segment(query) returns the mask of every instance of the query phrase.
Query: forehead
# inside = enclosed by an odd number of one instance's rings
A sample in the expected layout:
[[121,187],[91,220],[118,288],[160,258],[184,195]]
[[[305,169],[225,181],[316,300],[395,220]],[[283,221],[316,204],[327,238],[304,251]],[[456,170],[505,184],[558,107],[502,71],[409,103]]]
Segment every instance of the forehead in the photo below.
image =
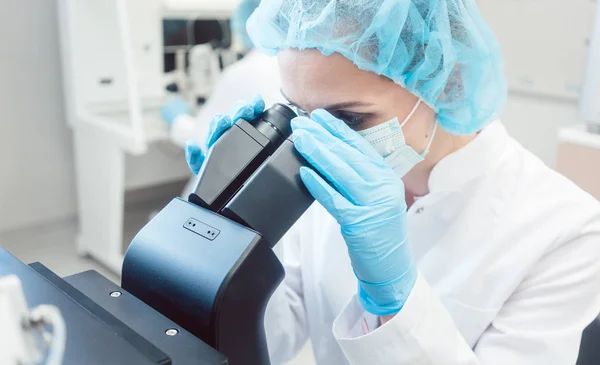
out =
[[325,56],[315,49],[303,50],[290,49],[279,52],[278,56],[281,75],[283,93],[293,102],[305,110],[312,110],[322,107],[327,103],[333,104],[346,101],[350,99],[354,100],[368,98],[382,92],[394,82],[367,71],[361,70],[349,60],[339,54],[335,53],[329,56]]

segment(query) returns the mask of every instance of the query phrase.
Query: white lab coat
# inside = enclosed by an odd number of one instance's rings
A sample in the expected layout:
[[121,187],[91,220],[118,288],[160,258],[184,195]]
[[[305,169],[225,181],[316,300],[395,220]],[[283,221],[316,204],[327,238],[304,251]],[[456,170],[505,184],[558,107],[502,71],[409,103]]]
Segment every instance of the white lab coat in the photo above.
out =
[[[272,364],[286,363],[310,338],[318,365],[354,364],[359,365],[411,364],[560,365],[575,365],[582,330],[600,311],[600,204],[565,178],[550,169],[510,137],[500,122],[495,122],[482,131],[473,142],[439,162],[432,172],[429,182],[430,193],[417,201],[408,211],[411,246],[420,270],[419,278],[402,311],[386,324],[378,328],[378,319],[364,312],[355,296],[357,284],[338,225],[321,206],[315,204],[297,223],[275,249],[282,250],[287,277],[269,302],[265,323]],[[368,334],[364,334],[363,321],[369,328]]]
[[252,49],[244,58],[225,69],[216,84],[210,97],[200,110],[197,116],[182,115],[176,118],[170,131],[172,141],[176,144],[184,146],[188,140],[196,140],[203,145],[207,134],[210,121],[216,113],[227,113],[237,101],[248,100],[258,93],[262,96],[267,106],[277,103],[286,103],[280,91],[281,84],[277,58],[264,54]]

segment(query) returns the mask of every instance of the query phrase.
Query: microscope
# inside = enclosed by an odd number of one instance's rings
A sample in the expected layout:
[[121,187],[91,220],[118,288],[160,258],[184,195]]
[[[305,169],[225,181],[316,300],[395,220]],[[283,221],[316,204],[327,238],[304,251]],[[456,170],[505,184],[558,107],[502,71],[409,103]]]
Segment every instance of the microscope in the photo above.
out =
[[29,305],[52,304],[61,311],[66,325],[67,337],[63,365],[97,364],[224,365],[270,365],[264,327],[264,313],[271,295],[284,278],[284,269],[272,249],[314,201],[300,179],[300,167],[309,165],[294,148],[290,123],[296,115],[288,106],[276,104],[253,121],[240,120],[221,137],[208,152],[194,191],[186,201],[176,197],[141,230],[130,244],[123,263],[121,288],[92,270],[61,279],[40,263],[25,265],[5,251],[0,250],[0,276],[14,274],[21,280]]
[[299,178],[300,167],[308,164],[295,150],[291,139],[291,120],[297,115],[285,105],[277,104],[253,121],[240,120],[216,142],[209,152],[199,174],[196,188],[187,201],[175,199],[138,233],[128,249],[123,266],[122,287],[147,304],[227,356],[232,365],[269,364],[263,324],[265,308],[271,295],[284,277],[284,269],[271,249],[314,201]]

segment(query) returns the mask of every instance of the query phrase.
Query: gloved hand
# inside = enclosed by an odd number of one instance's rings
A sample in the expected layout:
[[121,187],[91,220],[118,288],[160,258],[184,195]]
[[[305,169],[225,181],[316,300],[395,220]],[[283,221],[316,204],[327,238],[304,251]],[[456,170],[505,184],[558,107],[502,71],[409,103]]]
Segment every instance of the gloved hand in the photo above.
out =
[[[259,115],[263,113],[265,108],[265,103],[260,95],[256,95],[249,101],[237,101],[231,109],[229,114],[216,114],[212,119],[209,126],[209,131],[206,138],[206,150],[210,149],[215,142],[230,128],[238,121],[242,119],[249,121],[256,119]],[[198,174],[203,163],[205,155],[200,145],[195,141],[188,141],[185,147],[186,160],[190,169],[194,174]]]
[[180,97],[176,97],[161,107],[160,111],[162,119],[166,122],[168,126],[172,126],[175,121],[179,116],[184,115],[191,115],[191,109],[188,103],[184,99]]
[[418,272],[409,246],[404,185],[401,180],[369,143],[340,120],[323,110],[312,112],[311,118],[301,117],[292,120],[294,146],[327,181],[310,168],[303,167],[300,172],[302,180],[314,198],[322,204],[341,226],[341,232],[346,243],[354,271],[359,281],[359,299],[363,307],[369,312],[379,316],[385,316],[398,313],[403,306],[415,283]]

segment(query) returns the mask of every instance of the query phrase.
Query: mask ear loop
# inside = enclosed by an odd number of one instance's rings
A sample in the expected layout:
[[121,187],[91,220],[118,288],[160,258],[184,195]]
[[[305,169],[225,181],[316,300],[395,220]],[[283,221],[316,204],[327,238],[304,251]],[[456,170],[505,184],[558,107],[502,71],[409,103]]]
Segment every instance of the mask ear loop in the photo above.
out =
[[417,102],[409,114],[405,119],[400,125],[401,128],[410,120],[417,110],[420,105],[422,101],[420,98]]
[[429,153],[431,147],[436,134],[438,128],[438,124],[437,120],[436,120],[434,125],[431,137],[427,146],[422,156],[424,157],[425,156]]
[[[434,125],[431,137],[427,146],[425,150],[422,155],[423,157],[427,155],[429,152],[437,131],[438,126],[437,119]],[[411,119],[416,112],[422,101],[420,98],[417,102],[409,114],[405,119],[400,125],[401,128]]]

